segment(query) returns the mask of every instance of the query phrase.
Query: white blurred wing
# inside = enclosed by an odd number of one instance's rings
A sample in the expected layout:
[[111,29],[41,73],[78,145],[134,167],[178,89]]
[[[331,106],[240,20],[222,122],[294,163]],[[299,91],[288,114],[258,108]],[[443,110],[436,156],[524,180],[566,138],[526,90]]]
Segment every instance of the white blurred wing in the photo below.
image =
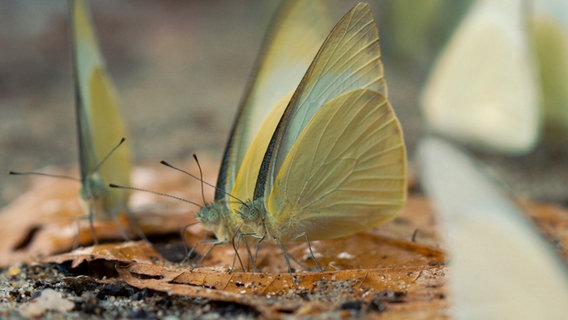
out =
[[404,203],[406,194],[406,160],[404,143],[400,125],[392,109],[383,95],[367,89],[352,91],[333,99],[319,110],[298,138],[280,170],[269,198],[267,208],[271,214],[267,217],[273,225],[279,226],[280,237],[283,241],[294,238],[305,232],[311,240],[335,238],[365,230],[391,219],[396,215]]
[[[76,94],[76,109],[78,126],[81,175],[83,185],[88,184],[95,185],[98,190],[96,196],[103,201],[103,210],[107,212],[114,212],[125,208],[128,198],[128,191],[109,188],[106,184],[110,182],[123,185],[130,185],[131,158],[129,148],[123,145],[115,151],[101,167],[97,170],[99,163],[126,134],[121,118],[117,99],[114,88],[106,72],[86,5],[83,0],[73,0],[72,5],[72,12],[73,48]],[[93,178],[97,173],[103,181]]]
[[266,195],[270,193],[275,178],[286,157],[299,136],[308,123],[321,107],[332,99],[352,90],[369,88],[386,96],[387,91],[380,51],[378,31],[371,11],[368,4],[359,3],[338,22],[326,39],[302,80],[283,116],[283,121],[287,124],[282,126],[280,131],[273,138],[274,148],[264,161],[270,163],[268,169],[264,174],[268,180],[262,178],[257,188]]
[[[236,178],[246,153],[256,135],[274,106],[296,88],[318,50],[332,26],[324,4],[318,0],[295,0],[284,2],[270,30],[266,35],[262,51],[259,57],[255,72],[237,116],[226,148],[217,184],[221,189],[230,192],[234,187]],[[216,200],[221,200],[226,197],[225,193],[216,192]],[[271,136],[272,132],[262,133]]]
[[506,153],[521,153],[530,151],[536,143],[539,132],[539,115],[537,83],[532,58],[526,33],[526,24],[523,0],[479,0],[456,31],[434,66],[423,93],[422,102],[423,111],[428,124],[433,130],[464,142]]
[[466,155],[442,140],[428,138],[420,144],[419,150],[424,186],[432,200],[446,235],[450,253],[450,279],[456,319],[564,319],[568,313],[568,271],[553,250],[550,244],[546,242],[515,205],[497,188],[481,174],[473,161]]

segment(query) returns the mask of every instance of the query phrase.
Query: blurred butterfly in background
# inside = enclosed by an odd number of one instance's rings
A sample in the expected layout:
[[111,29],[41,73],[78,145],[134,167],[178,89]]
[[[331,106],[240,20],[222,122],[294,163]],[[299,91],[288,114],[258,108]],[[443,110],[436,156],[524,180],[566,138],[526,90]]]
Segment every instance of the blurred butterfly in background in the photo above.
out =
[[98,46],[97,41],[86,4],[83,0],[72,0],[71,5],[71,12],[74,66],[74,70],[76,93],[76,108],[79,148],[79,154],[82,186],[80,194],[88,209],[88,216],[93,234],[96,242],[93,226],[93,219],[101,220],[116,219],[121,215],[128,213],[128,205],[129,193],[122,190],[118,190],[108,187],[108,180],[123,185],[129,185],[132,165],[130,150],[125,144],[115,148],[121,138],[126,137],[126,133],[122,122],[117,98],[114,87],[105,69],[104,62]]
[[540,131],[539,92],[535,64],[527,34],[527,8],[524,0],[478,0],[457,29],[436,63],[424,88],[421,100],[423,113],[429,128],[436,132],[468,144],[503,153],[520,154],[531,151],[537,143]]
[[[231,211],[229,203],[235,201],[234,198],[247,199],[252,198],[253,189],[249,185],[237,184],[237,173],[241,171],[246,153],[258,132],[262,145],[266,148],[275,126],[271,130],[261,129],[266,118],[274,119],[280,117],[272,113],[282,111],[277,108],[273,109],[275,105],[286,105],[294,89],[298,84],[332,25],[322,1],[306,0],[292,0],[283,2],[266,36],[252,77],[234,122],[225,150],[217,182],[217,187],[213,203],[207,205],[198,212],[197,218],[205,228],[215,233],[217,239],[214,244],[228,243],[233,237],[236,230],[241,223],[239,216]],[[257,175],[263,154],[257,154],[254,160],[248,162],[248,174]]]
[[432,57],[444,44],[471,4],[474,0],[462,0],[458,1],[450,0],[398,0],[394,1],[379,1],[381,9],[377,14],[379,26],[383,32],[387,33],[390,37],[383,39],[383,57],[390,57],[396,63],[400,61],[415,63],[421,68],[425,65],[430,65]]
[[[369,229],[394,218],[406,201],[406,154],[401,127],[388,101],[377,28],[368,4],[359,3],[340,20],[329,34],[288,103],[279,104],[269,116],[248,149],[237,177],[234,195],[247,200],[245,204],[231,202],[232,209],[239,213],[245,224],[242,231],[254,234],[261,239],[267,238],[281,245],[298,240],[319,240],[337,238]],[[254,197],[248,199],[239,194],[239,188],[254,189]],[[255,162],[247,160],[262,157],[260,171],[254,166]],[[266,136],[272,136],[268,144]]]
[[426,138],[419,143],[418,156],[421,166],[421,179],[427,193],[431,198],[445,235],[450,254],[449,281],[454,303],[452,310],[455,319],[564,319],[568,313],[568,271],[564,262],[517,206],[480,172],[479,166],[472,158],[449,143],[440,139]]
[[[115,90],[106,72],[102,56],[101,56],[86,4],[83,0],[71,0],[70,5],[70,13],[72,36],[72,49],[76,105],[76,115],[78,132],[79,160],[81,175],[80,179],[64,176],[32,172],[9,172],[15,175],[27,174],[49,176],[75,180],[79,180],[82,184],[80,192],[81,203],[87,213],[89,224],[94,242],[98,243],[97,237],[94,226],[94,220],[114,220],[122,236],[127,239],[126,235],[120,226],[118,218],[123,215],[130,217],[128,206],[129,194],[121,190],[111,189],[106,182],[110,180],[129,185],[131,168],[131,156],[128,147],[122,145],[126,136],[123,124],[120,117],[118,104]],[[140,237],[145,238],[139,228]]]
[[538,62],[541,94],[541,101],[543,108],[543,116],[548,133],[552,133],[551,137],[557,142],[566,146],[566,136],[568,132],[568,2],[563,0],[540,0],[531,2],[529,26],[532,46]]

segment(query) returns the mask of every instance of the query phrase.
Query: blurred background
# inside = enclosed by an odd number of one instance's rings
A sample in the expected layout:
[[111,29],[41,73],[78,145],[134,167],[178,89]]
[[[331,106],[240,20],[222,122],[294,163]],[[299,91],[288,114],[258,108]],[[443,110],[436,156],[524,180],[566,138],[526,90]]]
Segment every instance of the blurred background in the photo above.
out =
[[[238,105],[246,85],[268,24],[279,1],[251,0],[234,1],[228,0],[200,1],[98,0],[91,2],[91,10],[100,44],[110,74],[118,90],[130,138],[127,143],[131,144],[137,164],[157,163],[161,160],[174,161],[189,158],[192,153],[213,155],[213,159],[220,159]],[[40,171],[47,167],[76,168],[78,160],[67,1],[8,0],[0,3],[0,205],[5,205],[27,189],[28,178],[7,176],[9,170],[26,171],[31,170]],[[419,8],[416,0],[370,0],[379,26],[390,101],[403,123],[411,164],[415,164],[413,150],[419,138],[428,130],[423,122],[418,98],[439,53],[473,3],[469,0],[425,0]],[[566,135],[556,135],[551,138],[544,137],[534,149],[522,155],[510,155],[486,151],[480,148],[472,149],[499,181],[503,182],[513,195],[568,205],[568,148],[564,142]],[[349,0],[329,0],[329,5],[336,21],[357,2]]]

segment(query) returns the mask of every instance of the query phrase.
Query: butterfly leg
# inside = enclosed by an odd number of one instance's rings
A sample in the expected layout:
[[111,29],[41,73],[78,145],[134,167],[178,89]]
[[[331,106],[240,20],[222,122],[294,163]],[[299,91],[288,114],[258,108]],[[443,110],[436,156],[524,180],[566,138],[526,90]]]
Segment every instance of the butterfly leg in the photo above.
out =
[[138,220],[133,212],[127,208],[126,207],[126,212],[128,220],[130,224],[134,229],[135,233],[137,234],[139,238],[150,244],[151,244],[147,237],[145,235],[139,223],[138,224]]
[[88,217],[90,230],[93,238],[93,241],[94,245],[98,245],[98,240],[94,226],[94,213],[92,207],[93,206],[89,206],[89,212]]
[[315,263],[318,271],[321,272],[324,270],[316,258],[312,249],[311,244],[311,243],[308,238],[307,233],[303,232],[297,237],[301,237],[303,236],[306,242],[312,259]]
[[[85,220],[89,220],[90,214],[89,215],[80,217],[75,217],[71,218],[76,222],[76,233],[72,244],[72,248],[73,250],[78,248],[81,244],[81,222]],[[94,244],[98,244],[95,232],[94,225],[90,223],[90,229],[92,236],[94,240]]]
[[276,239],[281,249],[286,262],[288,267],[288,272],[291,274],[295,271],[292,267],[290,261],[289,255],[286,250],[283,244],[280,240],[281,239]]
[[214,239],[212,240],[205,240],[199,241],[194,245],[186,256],[182,261],[181,263],[184,263],[188,261],[195,250],[198,246],[203,245],[211,244],[211,246],[199,260],[196,265],[192,265],[192,268],[201,264],[203,261],[209,254],[213,249],[215,247],[218,245],[225,244],[228,242],[226,241],[219,241],[218,239]]
[[[236,248],[235,246],[234,248],[236,253],[238,256],[238,251],[237,249],[240,244],[241,239],[244,239],[245,246],[249,257],[249,264],[251,272],[251,283],[253,287],[254,285],[254,280],[255,272],[257,272],[256,265],[256,261],[253,257],[250,248],[249,244],[245,237],[248,236],[256,237],[256,235],[251,233],[243,233],[239,232],[240,227],[239,227],[233,238],[238,237],[237,244]],[[243,265],[242,261],[240,261],[241,263],[242,268],[243,266],[243,271],[246,271]],[[239,255],[239,260],[240,260],[240,256]]]
[[[234,235],[238,237],[238,243],[239,245],[242,238],[244,242],[247,252],[249,259],[248,263],[249,267],[249,270],[253,270],[253,272],[258,271],[256,267],[256,263],[258,255],[260,244],[264,239],[264,237],[259,238],[255,233],[246,233],[240,232],[239,231],[238,236],[236,232]],[[246,237],[251,237],[256,239],[260,239],[256,246],[255,251],[254,258],[251,251],[249,241],[247,241]],[[242,262],[241,261],[241,266],[243,267],[243,271],[248,271],[243,266]],[[237,250],[238,246],[238,244],[234,249]]]
[[280,247],[288,267],[288,273],[289,273],[293,284],[296,289],[300,289],[299,288],[296,282],[295,277],[293,274],[293,271],[295,271],[292,267],[290,261],[289,255],[284,246],[281,240],[277,238],[275,238],[276,241]]
[[122,237],[124,241],[128,241],[130,240],[127,234],[126,235],[126,231],[122,226],[119,220],[119,217],[117,213],[121,211],[121,209],[117,210],[113,210],[111,213],[111,216],[114,223],[121,237]]
[[244,241],[247,252],[249,259],[249,264],[248,262],[249,269],[252,269],[253,273],[256,269],[256,261],[254,257],[253,259],[253,255],[250,248],[249,242],[245,240],[246,241]]
[[77,229],[76,230],[76,234],[74,238],[72,246],[72,250],[74,250],[78,248],[80,244],[80,231],[81,233],[80,221],[81,220],[77,219],[76,224]]
[[[239,225],[235,231],[233,235],[231,243],[232,243],[234,251],[235,251],[235,257],[234,257],[230,272],[234,271],[234,267],[236,260],[237,259],[238,259],[240,264],[243,271],[246,271],[242,260],[238,251],[238,247],[240,246],[241,239],[243,239],[243,235],[240,231],[241,225]],[[252,257],[248,244],[245,240],[245,244],[250,257]]]
[[[186,254],[184,258],[181,262],[181,263],[185,263],[189,257],[191,253],[192,248],[189,248],[185,240],[185,234],[187,230],[190,226],[194,225],[195,223],[191,224],[188,224],[183,226],[180,231],[180,236],[181,236],[184,247],[184,249]],[[188,253],[189,251],[189,255]]]
[[[258,253],[260,249],[261,243],[265,240],[266,236],[266,234],[265,234],[261,237],[260,237],[256,245],[254,258],[253,263],[253,268],[256,269],[256,266],[258,257]],[[253,237],[257,237],[258,238],[256,235],[252,235]]]
[[198,262],[198,265],[200,265],[202,264],[204,260],[214,248],[218,245],[222,244],[226,244],[228,242],[224,241],[218,241],[218,239],[215,243],[214,241],[209,248],[201,258]]

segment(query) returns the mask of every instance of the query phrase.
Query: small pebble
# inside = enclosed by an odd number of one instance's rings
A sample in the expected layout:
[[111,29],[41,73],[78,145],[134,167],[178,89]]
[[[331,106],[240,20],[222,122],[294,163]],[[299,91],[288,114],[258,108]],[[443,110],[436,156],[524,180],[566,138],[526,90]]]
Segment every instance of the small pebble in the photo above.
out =
[[10,266],[8,270],[8,274],[13,277],[14,277],[20,274],[21,273],[21,269],[17,266]]

